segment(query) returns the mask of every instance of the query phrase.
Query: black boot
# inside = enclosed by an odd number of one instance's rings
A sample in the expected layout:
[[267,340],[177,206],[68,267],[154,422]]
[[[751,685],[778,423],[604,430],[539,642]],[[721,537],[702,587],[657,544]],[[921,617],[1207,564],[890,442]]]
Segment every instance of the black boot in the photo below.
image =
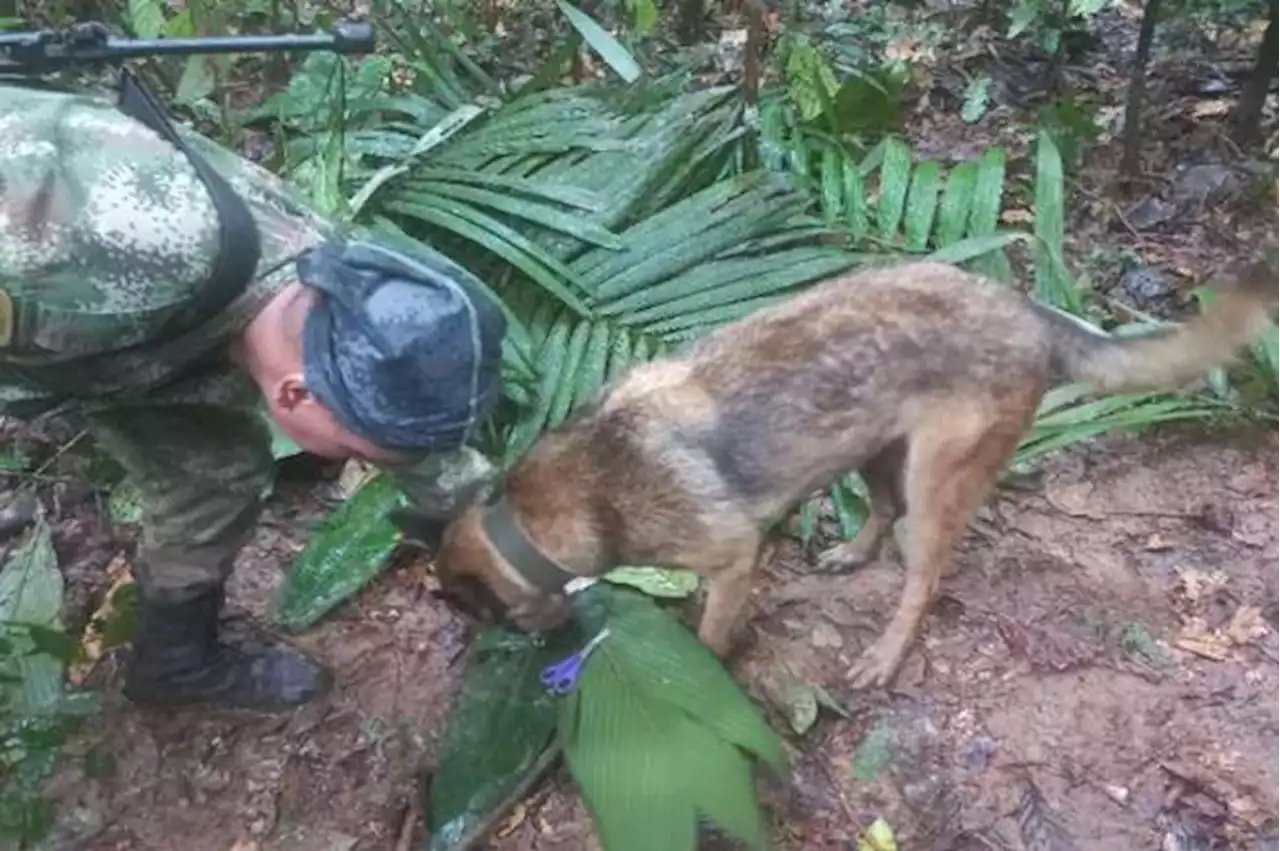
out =
[[218,619],[223,599],[223,590],[219,587],[187,602],[161,605],[138,594],[135,616],[135,633],[123,691],[132,702],[174,705],[185,704],[207,704],[222,708],[274,711],[290,709],[322,696],[332,686],[332,676],[326,669],[300,651],[281,645],[254,647],[218,641]]

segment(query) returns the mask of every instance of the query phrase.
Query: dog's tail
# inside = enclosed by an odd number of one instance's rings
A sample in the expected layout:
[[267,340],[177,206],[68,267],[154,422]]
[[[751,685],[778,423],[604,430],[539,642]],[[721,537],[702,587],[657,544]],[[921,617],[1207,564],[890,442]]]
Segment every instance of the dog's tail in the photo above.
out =
[[1209,370],[1230,361],[1242,347],[1254,342],[1269,324],[1271,312],[1277,302],[1277,275],[1272,265],[1264,260],[1250,265],[1231,286],[1215,288],[1212,299],[1202,312],[1186,322],[1127,337],[1114,336],[1086,327],[1070,317],[1039,305],[1035,307],[1049,330],[1052,347],[1052,362],[1058,377],[1067,381],[1086,381],[1101,393],[1125,393],[1175,389],[1204,375]]

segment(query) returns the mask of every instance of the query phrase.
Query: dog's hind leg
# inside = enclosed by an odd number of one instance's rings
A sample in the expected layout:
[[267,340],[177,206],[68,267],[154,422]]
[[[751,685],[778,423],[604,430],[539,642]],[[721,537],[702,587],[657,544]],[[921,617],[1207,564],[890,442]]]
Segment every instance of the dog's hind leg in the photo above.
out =
[[882,687],[893,679],[909,651],[925,615],[936,594],[948,557],[974,511],[985,497],[1002,467],[1018,445],[1023,423],[1001,415],[993,400],[979,405],[951,400],[924,413],[910,437],[904,474],[906,509],[901,538],[906,575],[895,614],[877,641],[866,650],[850,672],[855,688]]
[[870,563],[878,555],[886,532],[890,530],[902,511],[902,495],[901,480],[905,443],[899,440],[881,450],[864,464],[859,471],[868,491],[869,514],[853,539],[833,546],[820,555],[813,571],[821,573],[846,573]]

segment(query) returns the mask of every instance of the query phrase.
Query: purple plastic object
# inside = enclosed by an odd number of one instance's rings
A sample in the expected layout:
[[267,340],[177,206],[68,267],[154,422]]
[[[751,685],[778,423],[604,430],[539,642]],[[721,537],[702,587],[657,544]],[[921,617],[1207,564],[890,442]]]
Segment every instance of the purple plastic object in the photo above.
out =
[[609,630],[605,627],[582,649],[562,661],[545,667],[540,676],[541,683],[549,688],[554,694],[563,695],[570,693],[576,686],[586,661],[591,654],[609,634]]

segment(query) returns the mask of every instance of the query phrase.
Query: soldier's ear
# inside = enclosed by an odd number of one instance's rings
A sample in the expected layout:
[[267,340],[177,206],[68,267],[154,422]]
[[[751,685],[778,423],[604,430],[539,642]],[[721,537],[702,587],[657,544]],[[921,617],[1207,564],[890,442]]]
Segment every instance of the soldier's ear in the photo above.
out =
[[291,412],[295,411],[302,405],[315,400],[306,385],[303,376],[299,373],[292,373],[286,375],[274,384],[272,390],[273,399],[275,406],[282,410]]

